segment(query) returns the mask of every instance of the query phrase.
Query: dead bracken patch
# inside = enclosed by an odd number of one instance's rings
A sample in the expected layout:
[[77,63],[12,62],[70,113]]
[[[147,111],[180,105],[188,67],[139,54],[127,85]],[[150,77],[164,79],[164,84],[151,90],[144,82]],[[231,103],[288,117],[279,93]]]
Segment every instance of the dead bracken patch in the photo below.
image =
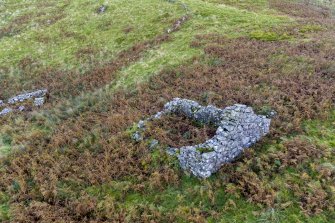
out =
[[197,124],[190,120],[184,117],[180,117],[175,115],[171,115],[169,116],[165,116],[160,119],[157,119],[149,123],[148,124],[145,134],[146,137],[151,137],[158,140],[161,144],[166,145],[172,147],[181,147],[185,145],[194,145],[199,144],[209,139],[214,136],[216,129],[215,127],[206,125],[201,125]]
[[324,155],[324,151],[323,149],[318,147],[303,140],[298,139],[293,141],[289,141],[284,144],[285,148],[285,149],[277,153],[277,159],[281,161],[281,168],[284,168],[288,166],[296,166],[307,160],[311,158],[316,159],[316,158],[320,158]]

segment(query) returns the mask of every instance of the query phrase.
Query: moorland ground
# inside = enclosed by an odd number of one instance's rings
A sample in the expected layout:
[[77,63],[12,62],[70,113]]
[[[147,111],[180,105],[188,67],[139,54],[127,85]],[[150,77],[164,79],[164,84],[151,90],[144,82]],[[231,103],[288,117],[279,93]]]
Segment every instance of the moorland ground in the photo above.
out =
[[[6,99],[24,91],[47,88],[50,94],[47,103],[40,109],[29,112],[14,113],[0,118],[0,221],[17,222],[333,222],[335,218],[335,110],[335,26],[333,1],[227,0],[127,0],[99,1],[79,0],[43,1],[5,0],[0,2],[0,99]],[[165,147],[199,143],[214,133],[210,127],[200,126],[182,118],[168,117],[150,124],[146,134],[161,141],[160,147],[151,152],[147,142],[136,143],[131,139],[134,123],[162,109],[163,105],[174,97],[188,98],[203,103],[224,107],[237,103],[248,104],[260,115],[274,109],[278,114],[273,120],[270,134],[251,148],[235,161],[222,167],[218,173],[205,180],[198,179],[181,170],[176,159],[164,153]],[[96,13],[103,3],[108,7],[104,13]]]

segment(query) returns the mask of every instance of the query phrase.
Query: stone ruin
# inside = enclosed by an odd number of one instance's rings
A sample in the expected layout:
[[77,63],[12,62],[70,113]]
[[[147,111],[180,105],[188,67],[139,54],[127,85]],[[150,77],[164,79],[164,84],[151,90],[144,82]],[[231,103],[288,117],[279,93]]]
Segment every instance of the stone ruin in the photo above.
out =
[[[269,119],[265,116],[255,114],[252,108],[245,105],[237,104],[224,109],[220,109],[211,105],[205,106],[200,106],[197,102],[185,99],[176,98],[164,105],[164,109],[149,118],[145,120],[141,120],[138,124],[138,130],[133,135],[133,139],[137,141],[143,140],[143,134],[147,122],[154,119],[158,119],[164,115],[174,114],[184,116],[197,122],[217,127],[216,134],[210,139],[201,144],[193,146],[186,145],[180,148],[168,148],[167,151],[170,155],[176,155],[182,168],[201,178],[206,178],[217,171],[223,164],[233,161],[244,149],[249,147],[254,144],[269,132],[271,119]],[[156,143],[157,139],[153,141]]]
[[25,111],[26,109],[25,105],[22,105],[22,103],[29,100],[33,100],[33,104],[35,107],[39,107],[43,105],[45,102],[45,98],[48,92],[47,89],[43,89],[35,91],[18,95],[8,99],[7,104],[0,100],[0,116],[4,116],[12,112],[17,111]]

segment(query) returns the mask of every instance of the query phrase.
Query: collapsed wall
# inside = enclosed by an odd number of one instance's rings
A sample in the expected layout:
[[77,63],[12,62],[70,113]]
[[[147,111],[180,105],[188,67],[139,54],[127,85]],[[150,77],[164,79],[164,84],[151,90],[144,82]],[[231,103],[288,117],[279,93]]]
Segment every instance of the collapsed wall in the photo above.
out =
[[45,89],[35,91],[26,93],[15,96],[7,100],[7,104],[0,100],[0,108],[4,106],[4,108],[0,110],[0,116],[4,116],[14,111],[25,111],[26,107],[20,103],[30,100],[33,100],[33,104],[35,107],[39,107],[43,105],[45,102],[45,98],[49,90]]
[[47,90],[45,89],[41,89],[43,90],[39,90],[22,94],[15,96],[9,99],[8,100],[8,104],[14,104],[20,102],[22,102],[29,99],[33,99],[32,98],[36,100],[37,99],[44,99],[44,97],[47,93]]
[[177,156],[182,168],[191,172],[196,176],[203,178],[209,177],[213,173],[217,171],[224,163],[230,162],[240,154],[244,149],[249,147],[259,140],[269,132],[270,124],[271,120],[263,116],[255,114],[252,108],[245,105],[238,104],[222,109],[217,108],[211,105],[207,106],[200,106],[197,102],[185,99],[176,98],[165,105],[163,110],[144,121],[140,121],[138,126],[141,130],[136,132],[133,136],[135,140],[142,140],[141,131],[144,131],[146,122],[151,120],[160,118],[163,115],[174,114],[184,116],[197,122],[204,124],[208,124],[217,127],[216,134],[210,139],[201,144],[193,146],[184,146],[180,148],[169,148],[167,153]]

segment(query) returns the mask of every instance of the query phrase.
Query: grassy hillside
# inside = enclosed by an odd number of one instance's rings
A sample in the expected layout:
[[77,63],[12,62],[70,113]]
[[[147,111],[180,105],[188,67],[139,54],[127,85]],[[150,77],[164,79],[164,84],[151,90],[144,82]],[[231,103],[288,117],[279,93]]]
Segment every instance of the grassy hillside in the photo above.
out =
[[[0,99],[4,100],[25,91],[47,88],[51,94],[44,107],[35,111],[14,113],[0,118],[0,222],[26,222],[333,222],[335,218],[335,115],[334,111],[335,93],[335,26],[333,1],[221,0],[126,0],[93,1],[83,0],[34,1],[0,0]],[[208,133],[193,123],[173,117],[152,124],[146,134],[160,140],[161,146],[151,151],[147,141],[136,143],[130,137],[134,123],[162,109],[162,105],[174,97],[188,98],[207,104],[223,107],[238,103],[247,104],[263,115],[273,108],[279,114],[273,120],[270,134],[231,164],[224,165],[218,173],[206,180],[200,180],[181,170],[177,161],[165,153],[167,145],[199,142]],[[97,13],[101,4],[107,7],[105,12]],[[183,129],[184,135],[177,133]]]

